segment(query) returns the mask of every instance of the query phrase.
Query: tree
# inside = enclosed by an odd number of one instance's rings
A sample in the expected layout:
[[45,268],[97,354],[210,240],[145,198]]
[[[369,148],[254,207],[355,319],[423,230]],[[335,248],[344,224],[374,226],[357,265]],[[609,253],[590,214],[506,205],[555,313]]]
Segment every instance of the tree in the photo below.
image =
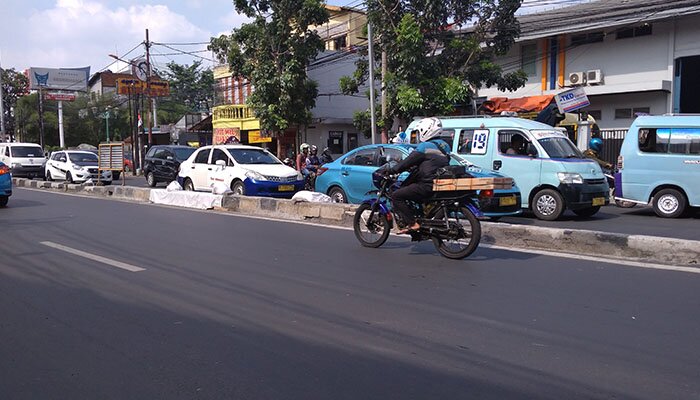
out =
[[177,122],[182,115],[189,112],[209,110],[213,104],[214,90],[214,79],[212,69],[202,69],[201,65],[201,61],[194,61],[192,65],[183,65],[173,62],[167,63],[167,70],[160,73],[170,82],[170,97],[162,100],[159,108],[160,112],[159,119],[162,123],[166,123]]
[[[383,77],[387,100],[387,116],[378,122],[379,127],[390,127],[395,117],[406,121],[417,115],[439,115],[452,113],[457,105],[465,104],[480,88],[496,86],[502,90],[514,90],[523,86],[528,76],[522,71],[505,73],[494,61],[495,56],[505,54],[514,42],[519,33],[519,26],[514,14],[520,6],[522,0],[368,0],[367,13],[380,49],[374,63],[379,66],[381,50],[387,53],[386,73]],[[359,60],[354,75],[341,78],[340,85],[344,94],[355,94],[368,78],[369,68],[366,56]],[[450,28],[462,26],[470,27],[462,30]]]
[[234,0],[235,10],[254,20],[234,30],[230,36],[223,35],[218,38],[212,38],[209,48],[214,51],[221,60],[227,60],[231,71],[236,76],[243,76],[251,83],[254,89],[247,103],[253,110],[260,121],[262,129],[277,133],[297,124],[307,124],[311,119],[311,110],[315,105],[315,100],[318,93],[316,83],[309,79],[306,72],[308,65],[323,48],[323,42],[315,31],[310,30],[309,26],[320,25],[328,21],[328,13],[321,0]]
[[12,69],[0,69],[0,82],[2,83],[3,99],[3,110],[5,114],[4,118],[6,131],[8,133],[14,133],[16,124],[13,110],[15,109],[18,99],[28,93],[28,80],[25,75],[16,71],[13,67]]

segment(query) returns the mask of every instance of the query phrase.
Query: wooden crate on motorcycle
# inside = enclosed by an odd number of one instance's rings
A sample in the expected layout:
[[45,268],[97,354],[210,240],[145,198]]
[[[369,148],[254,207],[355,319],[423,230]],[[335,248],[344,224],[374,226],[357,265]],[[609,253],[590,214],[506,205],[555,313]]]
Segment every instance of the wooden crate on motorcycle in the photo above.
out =
[[496,178],[443,178],[433,180],[433,191],[450,191],[467,190],[510,189],[513,184],[513,179],[506,177],[500,177]]

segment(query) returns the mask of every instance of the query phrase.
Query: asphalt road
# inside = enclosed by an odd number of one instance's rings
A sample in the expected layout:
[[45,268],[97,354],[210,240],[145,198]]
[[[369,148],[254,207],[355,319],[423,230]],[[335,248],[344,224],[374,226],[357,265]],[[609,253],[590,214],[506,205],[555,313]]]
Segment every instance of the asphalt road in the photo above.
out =
[[8,208],[0,210],[0,223],[4,234],[0,244],[0,393],[7,399],[624,399],[700,399],[700,274],[634,267],[482,248],[468,259],[456,262],[439,257],[429,243],[416,244],[394,237],[381,249],[360,248],[351,231],[36,191],[17,189]]

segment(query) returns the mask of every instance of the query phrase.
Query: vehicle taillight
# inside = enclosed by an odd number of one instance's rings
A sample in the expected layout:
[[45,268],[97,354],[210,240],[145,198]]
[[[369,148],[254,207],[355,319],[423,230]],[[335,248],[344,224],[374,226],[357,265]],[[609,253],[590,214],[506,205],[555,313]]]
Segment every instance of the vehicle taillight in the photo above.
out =
[[624,163],[624,159],[622,155],[619,155],[617,159],[617,170],[622,170],[623,168]]
[[316,176],[319,176],[326,172],[329,169],[325,167],[320,166],[322,167],[318,167]]
[[5,174],[10,173],[10,168],[8,166],[4,165],[3,165],[1,166],[0,167],[0,175],[4,175]]
[[494,193],[493,190],[487,189],[489,190],[481,190],[479,194],[479,197],[484,198],[489,198],[493,197]]

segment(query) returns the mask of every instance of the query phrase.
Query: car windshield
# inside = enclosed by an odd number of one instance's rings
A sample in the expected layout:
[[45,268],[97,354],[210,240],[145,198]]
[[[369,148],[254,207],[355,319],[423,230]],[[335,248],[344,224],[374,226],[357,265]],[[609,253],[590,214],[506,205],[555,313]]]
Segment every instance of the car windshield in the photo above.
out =
[[584,157],[580,150],[566,137],[548,137],[537,140],[544,149],[550,158],[584,158]]
[[174,148],[173,151],[177,160],[182,161],[186,160],[196,149],[194,148]]
[[69,153],[69,158],[72,163],[79,165],[96,165],[98,162],[98,158],[96,154],[90,153]]
[[41,148],[37,146],[11,146],[12,157],[43,157],[43,152]]
[[278,159],[268,152],[262,149],[235,149],[229,148],[228,150],[231,155],[236,162],[240,164],[283,164]]

